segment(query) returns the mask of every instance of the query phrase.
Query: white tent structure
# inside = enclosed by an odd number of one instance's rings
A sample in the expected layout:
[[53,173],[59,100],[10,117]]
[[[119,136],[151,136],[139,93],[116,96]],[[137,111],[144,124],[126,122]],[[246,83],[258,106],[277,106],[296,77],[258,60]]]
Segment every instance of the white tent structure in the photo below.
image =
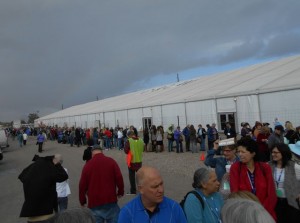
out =
[[300,126],[300,55],[279,60],[251,66],[244,68],[189,80],[145,90],[130,93],[101,100],[74,106],[40,118],[35,121],[36,126],[42,123],[48,126],[71,126],[84,128],[95,127],[109,127],[134,125],[138,128],[143,127],[147,127],[152,124],[157,125],[163,125],[166,129],[170,124],[179,125],[183,127],[190,123],[196,126],[201,123],[203,125],[217,123],[218,130],[222,129],[227,121],[231,122],[236,128],[240,129],[240,123],[246,121],[252,124],[257,121],[273,123],[275,116],[282,122],[288,120],[295,124]]

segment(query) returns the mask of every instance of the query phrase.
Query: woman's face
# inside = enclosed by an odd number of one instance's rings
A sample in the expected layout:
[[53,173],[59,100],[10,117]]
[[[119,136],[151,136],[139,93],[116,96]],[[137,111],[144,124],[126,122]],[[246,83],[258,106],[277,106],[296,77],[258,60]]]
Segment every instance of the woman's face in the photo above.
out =
[[242,146],[238,146],[238,152],[240,159],[241,162],[246,164],[247,163],[248,163],[253,160],[253,159],[255,155],[255,151],[254,153],[250,153],[246,148],[247,147]]
[[218,180],[217,181],[217,177],[215,171],[211,171],[210,174],[209,180],[204,184],[203,183],[203,188],[208,192],[206,193],[211,194],[217,192],[219,189],[220,184]]
[[277,147],[275,147],[272,151],[271,156],[272,154],[272,160],[276,162],[277,162],[282,160],[282,155],[280,151],[279,151]]

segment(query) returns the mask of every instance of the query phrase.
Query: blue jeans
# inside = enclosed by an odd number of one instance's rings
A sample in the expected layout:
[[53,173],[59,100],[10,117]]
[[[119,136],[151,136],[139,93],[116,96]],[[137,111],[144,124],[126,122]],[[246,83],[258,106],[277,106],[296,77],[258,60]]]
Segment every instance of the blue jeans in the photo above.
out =
[[122,148],[122,138],[118,138],[118,147],[120,151]]
[[105,145],[106,143],[105,147],[107,148],[111,148],[111,139],[107,137],[105,140]]
[[168,139],[168,150],[170,153],[173,149],[173,140],[172,139]]
[[96,220],[96,223],[105,223],[103,222],[110,223],[117,223],[120,210],[120,209],[117,203],[110,203],[112,204],[108,204],[99,206],[92,208],[91,209],[92,212]]
[[176,152],[178,152],[176,153],[183,152],[182,146],[182,142],[178,139],[175,139],[176,143]]
[[201,151],[205,151],[205,138],[203,138],[202,134],[201,136],[201,140],[200,149]]

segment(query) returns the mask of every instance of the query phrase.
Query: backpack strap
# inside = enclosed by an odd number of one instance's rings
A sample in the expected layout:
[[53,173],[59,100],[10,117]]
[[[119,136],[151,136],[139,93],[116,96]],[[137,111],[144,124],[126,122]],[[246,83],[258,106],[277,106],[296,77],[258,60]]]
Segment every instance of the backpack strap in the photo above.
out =
[[203,210],[204,210],[204,203],[203,199],[199,193],[197,191],[193,190],[193,191],[188,192],[186,196],[187,197],[190,193],[191,195],[191,193],[195,195],[200,202]]

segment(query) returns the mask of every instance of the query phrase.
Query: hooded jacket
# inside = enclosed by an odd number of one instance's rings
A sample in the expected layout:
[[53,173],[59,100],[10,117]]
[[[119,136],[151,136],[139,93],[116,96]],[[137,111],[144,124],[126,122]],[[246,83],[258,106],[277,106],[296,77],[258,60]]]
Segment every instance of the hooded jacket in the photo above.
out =
[[53,160],[54,156],[40,157],[36,157],[32,160],[35,162],[25,168],[22,172],[18,177],[23,184],[23,188],[25,200],[21,210],[20,217],[31,217],[52,214],[54,210],[57,210],[57,201],[56,182],[62,182],[68,179],[68,175],[60,163],[54,165]]

